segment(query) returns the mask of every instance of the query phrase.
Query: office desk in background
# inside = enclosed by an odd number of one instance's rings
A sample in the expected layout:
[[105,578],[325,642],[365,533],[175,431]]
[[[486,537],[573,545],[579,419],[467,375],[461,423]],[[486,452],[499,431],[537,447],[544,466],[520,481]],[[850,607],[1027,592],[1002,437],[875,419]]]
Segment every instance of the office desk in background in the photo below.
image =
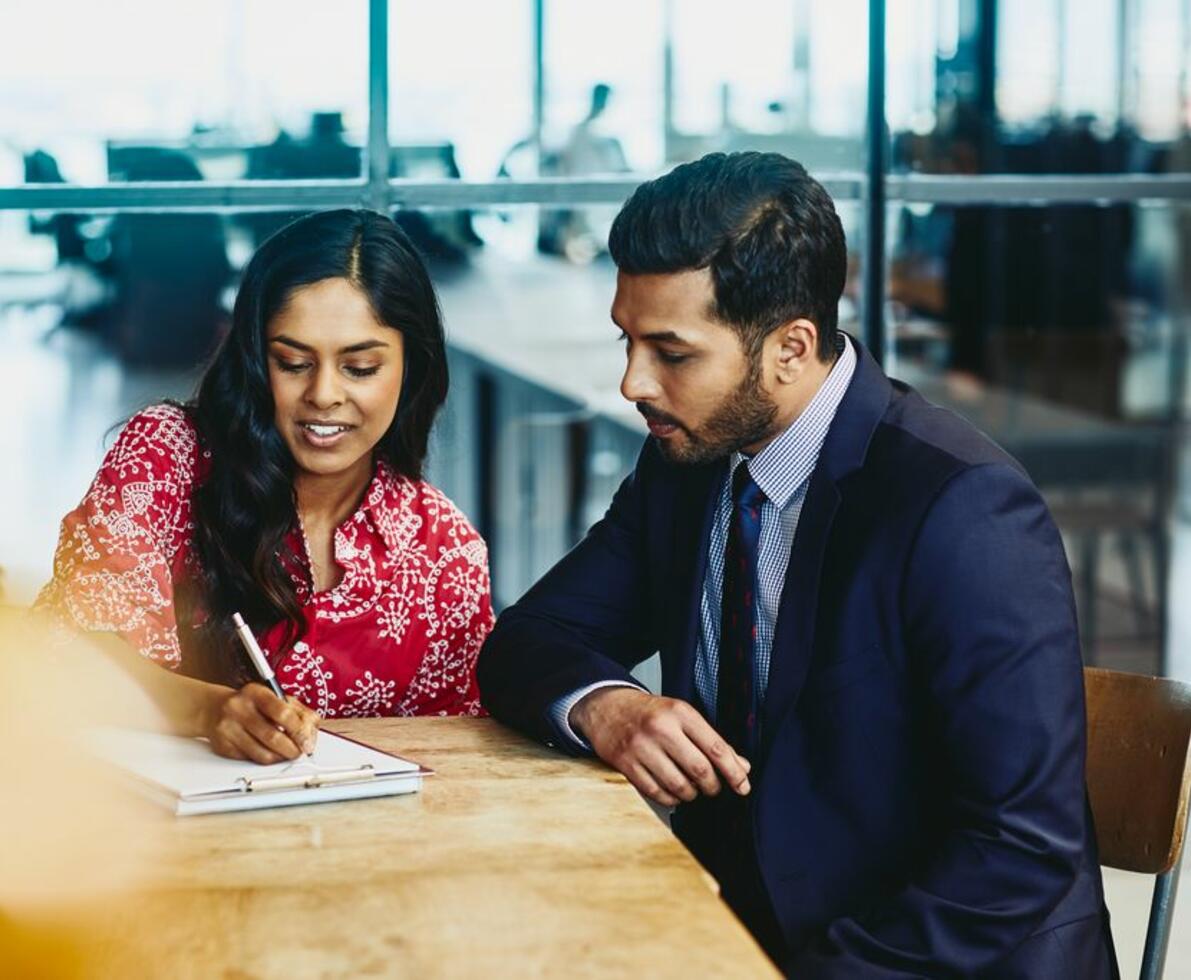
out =
[[406,756],[437,770],[420,793],[404,797],[192,818],[163,817],[170,857],[135,896],[104,911],[98,930],[105,937],[93,960],[96,976],[227,976],[250,977],[401,976],[669,976],[764,977],[778,974],[716,894],[709,878],[624,779],[596,762],[559,756],[486,719],[418,718],[335,721],[328,728]]

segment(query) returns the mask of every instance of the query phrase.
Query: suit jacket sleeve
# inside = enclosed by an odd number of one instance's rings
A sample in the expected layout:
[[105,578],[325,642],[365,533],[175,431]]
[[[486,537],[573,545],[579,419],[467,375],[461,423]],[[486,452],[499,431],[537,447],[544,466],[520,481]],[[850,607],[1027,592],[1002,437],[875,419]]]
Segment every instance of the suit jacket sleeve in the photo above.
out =
[[635,684],[629,670],[658,649],[651,622],[646,556],[646,489],[656,466],[655,449],[647,443],[632,474],[621,484],[604,518],[518,602],[502,612],[481,653],[477,672],[483,703],[492,715],[536,738],[579,752],[570,739],[560,739],[548,710],[558,699],[591,683],[612,680]]
[[796,958],[789,971],[799,977],[973,976],[1006,957],[1036,929],[1073,884],[1085,843],[1085,716],[1081,661],[1069,572],[1059,535],[1039,494],[1025,477],[1007,465],[991,464],[968,469],[952,479],[938,495],[918,533],[903,582],[903,616],[915,711],[923,713],[924,751],[933,752],[932,777],[940,797],[938,841],[909,882],[861,916],[833,921],[822,941]]

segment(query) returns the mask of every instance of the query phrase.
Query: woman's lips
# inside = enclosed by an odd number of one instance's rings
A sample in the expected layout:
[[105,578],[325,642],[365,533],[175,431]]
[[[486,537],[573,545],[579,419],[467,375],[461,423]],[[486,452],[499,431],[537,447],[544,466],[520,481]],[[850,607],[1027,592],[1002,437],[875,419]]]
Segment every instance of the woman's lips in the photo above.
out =
[[334,447],[350,433],[354,427],[334,424],[324,425],[313,423],[298,423],[298,429],[304,441],[313,448],[320,449],[326,449]]

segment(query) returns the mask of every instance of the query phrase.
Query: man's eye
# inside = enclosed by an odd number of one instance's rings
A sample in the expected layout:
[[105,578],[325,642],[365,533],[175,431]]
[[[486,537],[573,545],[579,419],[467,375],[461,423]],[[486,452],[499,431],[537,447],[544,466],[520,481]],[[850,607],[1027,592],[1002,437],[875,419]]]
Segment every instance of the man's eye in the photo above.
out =
[[687,361],[690,355],[673,353],[664,351],[659,351],[659,357],[664,363],[674,365]]
[[346,373],[355,378],[365,378],[376,374],[379,370],[379,365],[367,367],[357,367],[348,365],[344,367]]

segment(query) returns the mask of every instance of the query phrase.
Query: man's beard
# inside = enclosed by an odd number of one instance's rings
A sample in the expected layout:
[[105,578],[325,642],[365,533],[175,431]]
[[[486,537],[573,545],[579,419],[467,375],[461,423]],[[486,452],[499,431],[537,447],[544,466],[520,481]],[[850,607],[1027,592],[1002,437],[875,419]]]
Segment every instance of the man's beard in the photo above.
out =
[[681,446],[669,446],[665,440],[656,440],[661,453],[670,462],[687,465],[701,464],[715,461],[771,436],[778,407],[760,385],[760,359],[756,358],[737,387],[724,398],[698,432],[690,430],[674,419],[649,412],[639,405],[642,414],[678,425],[688,438]]

